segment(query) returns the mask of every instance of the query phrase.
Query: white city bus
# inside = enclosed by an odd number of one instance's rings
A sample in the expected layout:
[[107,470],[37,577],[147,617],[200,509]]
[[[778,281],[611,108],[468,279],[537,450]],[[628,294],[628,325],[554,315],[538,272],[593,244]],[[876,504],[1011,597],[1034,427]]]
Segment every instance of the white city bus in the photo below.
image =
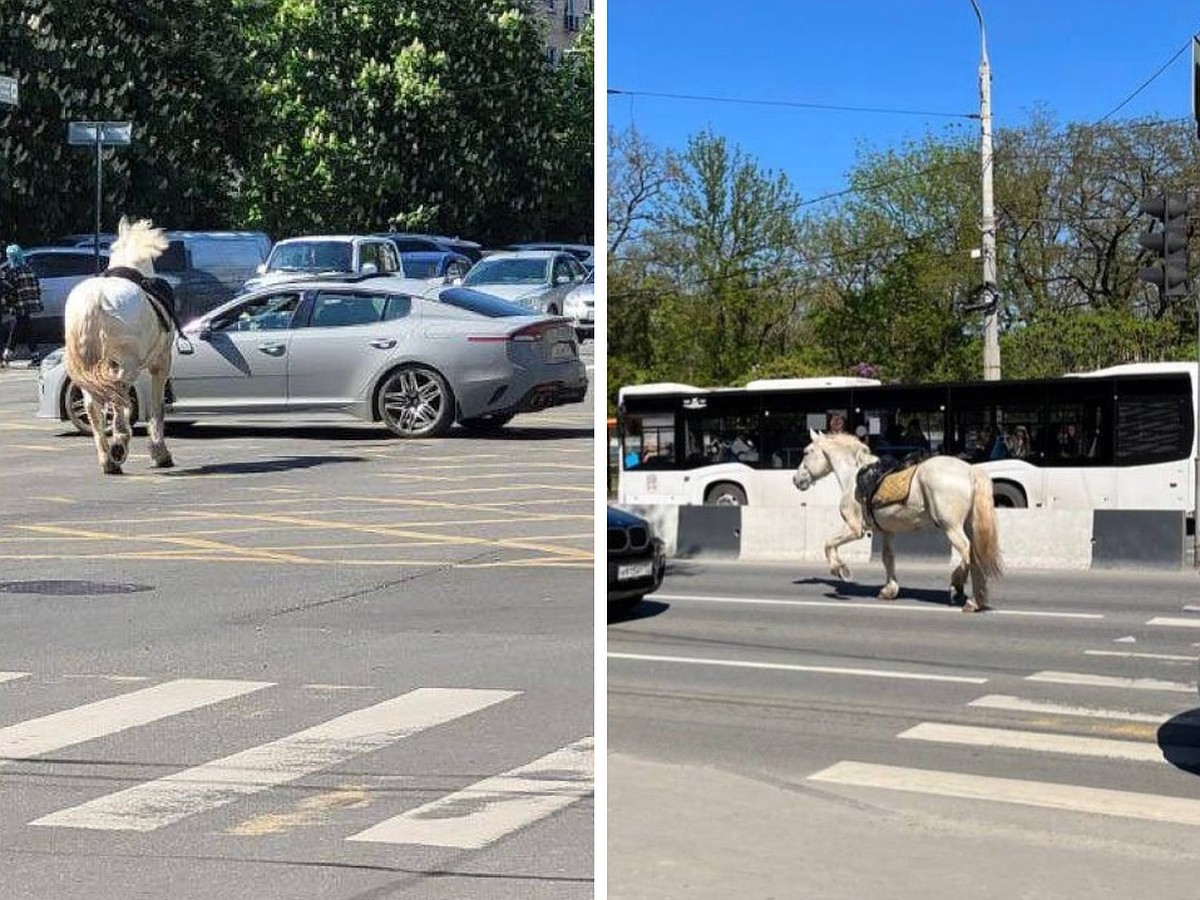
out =
[[[870,379],[844,377],[755,381],[742,388],[698,388],[682,384],[655,384],[625,387],[619,393],[620,465],[618,503],[795,505],[801,501],[791,481],[812,429],[827,430],[840,418],[846,431],[859,434],[878,454],[904,455],[918,449],[951,454],[982,464],[992,479],[998,506],[1073,509],[1140,509],[1193,511],[1193,458],[1196,452],[1196,364],[1146,363],[1119,366],[1058,379],[888,386]],[[804,500],[810,503],[836,505],[838,497],[833,479],[825,479]],[[1013,438],[1022,429],[1027,441]]]

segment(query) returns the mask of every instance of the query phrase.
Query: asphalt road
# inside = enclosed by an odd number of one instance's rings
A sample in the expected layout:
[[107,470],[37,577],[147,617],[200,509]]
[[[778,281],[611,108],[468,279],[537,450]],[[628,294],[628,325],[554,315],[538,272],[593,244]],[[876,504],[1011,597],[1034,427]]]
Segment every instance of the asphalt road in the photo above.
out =
[[915,568],[900,559],[901,599],[889,604],[873,598],[883,578],[879,565],[860,567],[862,583],[840,584],[816,567],[676,563],[664,583],[631,617],[609,622],[608,893],[609,898],[895,898],[899,900],[1139,897],[1195,897],[1200,853],[1200,742],[1196,657],[1200,639],[1200,579],[1193,573],[1017,573],[995,583],[993,612],[967,616],[947,604],[947,568]]
[[101,476],[90,440],[33,417],[34,373],[12,368],[0,373],[0,738],[0,895],[6,900],[278,898],[582,898],[593,896],[593,436],[591,402],[518,418],[498,437],[399,442],[381,428],[347,420],[223,420],[167,431],[177,469],[153,470],[139,433],[123,477]]

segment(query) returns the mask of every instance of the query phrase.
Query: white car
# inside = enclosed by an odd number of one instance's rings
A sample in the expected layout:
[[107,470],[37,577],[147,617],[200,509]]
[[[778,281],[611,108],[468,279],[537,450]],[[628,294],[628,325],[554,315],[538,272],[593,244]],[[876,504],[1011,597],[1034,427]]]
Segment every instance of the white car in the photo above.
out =
[[586,271],[576,258],[569,253],[543,250],[497,253],[486,257],[475,264],[463,279],[462,285],[519,304],[534,312],[550,315],[563,314],[566,295],[586,278]]
[[403,264],[395,244],[389,239],[376,236],[334,235],[320,235],[289,238],[276,243],[266,261],[258,267],[256,276],[246,281],[242,288],[243,292],[272,284],[327,275],[387,274],[405,276]]
[[594,337],[595,325],[594,284],[594,270],[588,273],[586,280],[569,292],[564,300],[563,315],[573,320],[577,335],[581,341],[588,337]]

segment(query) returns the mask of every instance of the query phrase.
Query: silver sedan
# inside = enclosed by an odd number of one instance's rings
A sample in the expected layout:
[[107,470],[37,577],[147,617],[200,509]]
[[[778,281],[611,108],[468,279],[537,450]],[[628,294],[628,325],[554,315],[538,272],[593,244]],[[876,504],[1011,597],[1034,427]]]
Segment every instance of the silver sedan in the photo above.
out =
[[[272,285],[235,298],[184,327],[195,352],[177,355],[168,389],[168,417],[190,419],[207,414],[334,412],[383,423],[401,438],[445,435],[455,422],[473,431],[500,428],[516,414],[584,400],[588,382],[570,320],[530,314],[529,310],[465,288],[444,289],[437,299],[421,296],[428,284],[387,275]],[[39,417],[69,421],[82,431],[88,430],[79,389],[70,382],[58,350],[45,358],[39,373]],[[149,379],[134,386],[134,409],[148,409]]]

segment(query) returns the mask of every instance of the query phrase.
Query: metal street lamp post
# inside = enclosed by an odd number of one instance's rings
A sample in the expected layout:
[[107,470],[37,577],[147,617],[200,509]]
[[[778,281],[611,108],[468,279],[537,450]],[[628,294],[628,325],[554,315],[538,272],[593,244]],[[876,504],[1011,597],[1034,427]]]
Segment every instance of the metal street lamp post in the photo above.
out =
[[980,96],[982,202],[981,220],[983,276],[982,294],[985,316],[983,363],[985,380],[999,380],[1001,372],[999,340],[999,322],[993,186],[993,158],[990,83],[991,79],[984,22],[977,0],[970,0],[979,22],[981,41],[981,60],[979,68]]

